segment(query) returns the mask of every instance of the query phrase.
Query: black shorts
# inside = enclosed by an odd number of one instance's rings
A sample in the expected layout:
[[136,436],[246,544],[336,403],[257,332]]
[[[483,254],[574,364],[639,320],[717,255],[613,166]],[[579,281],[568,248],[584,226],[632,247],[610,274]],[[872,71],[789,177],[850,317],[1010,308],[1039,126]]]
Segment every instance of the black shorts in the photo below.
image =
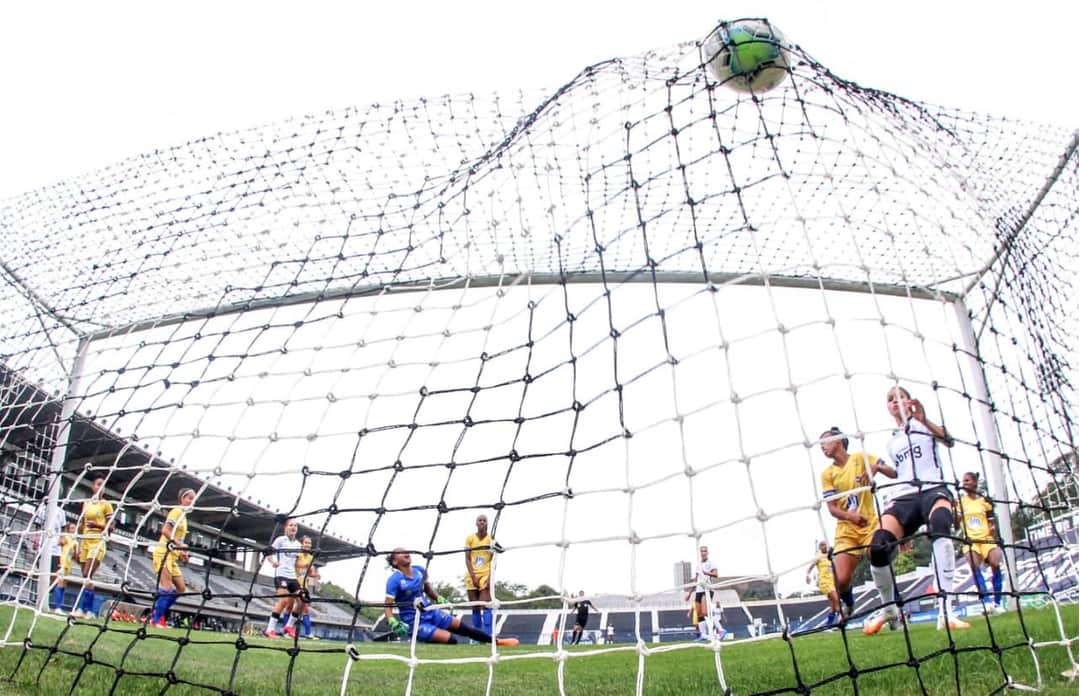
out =
[[911,536],[922,526],[928,522],[930,512],[936,502],[940,499],[946,499],[952,503],[954,499],[948,489],[944,486],[937,486],[919,492],[900,496],[889,502],[882,515],[893,515],[902,525],[905,537]]
[[580,626],[583,628],[586,627],[589,615],[588,613],[578,613],[576,618],[575,625]]
[[293,595],[298,594],[300,590],[300,586],[296,578],[291,578],[279,577],[275,576],[273,584],[275,590],[280,589],[286,589],[289,595]]
[[[704,601],[706,597],[706,591],[699,591],[695,593],[695,602],[700,603]],[[712,592],[709,590],[710,600],[711,598]]]

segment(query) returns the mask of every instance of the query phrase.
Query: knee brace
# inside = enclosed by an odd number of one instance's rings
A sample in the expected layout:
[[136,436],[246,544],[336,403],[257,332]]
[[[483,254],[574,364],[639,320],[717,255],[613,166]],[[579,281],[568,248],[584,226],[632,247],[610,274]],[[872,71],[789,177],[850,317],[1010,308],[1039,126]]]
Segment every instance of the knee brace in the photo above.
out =
[[932,539],[951,536],[953,526],[954,518],[952,510],[946,507],[940,507],[933,510],[930,514],[927,526],[930,539]]
[[897,539],[893,533],[884,529],[878,529],[873,533],[869,554],[871,565],[877,567],[886,567],[893,559],[897,550]]

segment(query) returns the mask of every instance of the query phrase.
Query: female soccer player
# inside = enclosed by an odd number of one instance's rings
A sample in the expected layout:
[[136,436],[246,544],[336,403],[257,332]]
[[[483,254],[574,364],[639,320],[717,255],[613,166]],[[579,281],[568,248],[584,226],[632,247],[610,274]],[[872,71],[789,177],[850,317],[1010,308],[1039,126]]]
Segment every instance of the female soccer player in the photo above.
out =
[[854,610],[854,597],[851,590],[851,580],[862,557],[870,547],[873,535],[880,525],[871,487],[874,476],[879,472],[890,478],[896,478],[896,471],[874,455],[862,452],[848,453],[849,440],[838,427],[833,427],[821,434],[821,450],[832,462],[821,474],[821,487],[831,515],[838,520],[835,532],[833,562],[837,595],[845,603],[849,616]]
[[[492,598],[490,583],[491,566],[496,544],[488,531],[488,518],[482,514],[476,518],[476,532],[468,536],[465,542],[465,558],[467,573],[465,579],[467,595],[470,602],[490,602]],[[487,606],[473,605],[472,610],[472,626],[489,634],[492,634],[492,610]]]
[[[272,543],[270,552],[263,559],[268,560],[274,569],[274,587],[277,598],[266,628],[263,632],[264,636],[275,639],[280,637],[279,629],[282,613],[293,608],[294,601],[300,589],[296,575],[296,561],[302,547],[302,542],[297,539],[298,523],[291,518],[285,522],[285,534],[277,537]],[[289,618],[283,632],[291,638],[296,638],[294,625],[296,620],[295,612]]]
[[590,600],[587,599],[582,589],[574,605],[576,616],[571,638],[570,644],[575,645],[580,644],[584,630],[587,626],[590,609],[595,609]]
[[815,560],[809,566],[806,573],[806,581],[809,585],[811,573],[816,567],[818,575],[817,583],[819,591],[827,598],[830,606],[830,612],[827,618],[827,626],[834,626],[840,611],[840,600],[835,586],[832,568],[833,563],[829,556],[829,549],[825,540],[818,543],[818,550],[815,556]]
[[169,511],[158,542],[152,553],[153,568],[158,582],[158,596],[155,601],[151,625],[160,629],[168,628],[167,619],[169,611],[181,593],[186,592],[186,587],[179,564],[188,562],[188,546],[185,541],[187,533],[187,514],[195,500],[196,492],[190,488],[182,488],[178,494],[178,506]]
[[95,477],[91,483],[91,497],[83,503],[78,529],[81,539],[76,560],[80,563],[84,586],[77,608],[73,609],[72,615],[78,618],[94,617],[95,589],[92,577],[105,557],[107,549],[107,536],[112,524],[114,509],[111,503],[102,500],[105,483],[105,477]]
[[[446,611],[429,608],[430,601],[440,601],[431,585],[425,567],[411,564],[411,555],[402,548],[397,548],[388,555],[387,562],[393,570],[386,584],[385,617],[391,630],[402,638],[411,636],[415,625],[417,641],[453,644],[457,643],[454,633],[483,643],[493,642],[491,634],[467,624]],[[515,638],[496,638],[496,644],[502,646],[517,646],[520,642]],[[396,605],[400,618],[395,618],[393,613]],[[419,599],[419,611],[415,604]]]
[[[297,556],[295,568],[299,586],[310,591],[308,580],[318,580],[320,576],[318,569],[314,564],[314,557],[311,551],[313,543],[311,537],[305,535],[302,539],[302,550]],[[299,613],[302,617],[303,637],[312,640],[319,640],[312,632],[310,613],[310,602],[304,599],[308,595],[300,594],[295,598],[292,613]]]
[[[977,492],[979,474],[975,472],[966,472],[962,478],[963,493],[959,497],[957,515],[957,522],[968,540],[963,549],[986,611],[1000,614],[1005,612],[1002,602],[1003,577],[1001,569],[1002,551],[995,540],[996,527],[992,504]],[[984,562],[991,567],[993,590],[993,606],[987,604],[988,592],[982,572],[982,566]]]
[[898,474],[897,495],[890,501],[881,518],[880,528],[874,532],[870,549],[871,573],[880,594],[883,607],[863,625],[864,634],[872,635],[880,631],[884,623],[895,623],[900,617],[894,598],[894,580],[891,563],[898,549],[900,538],[909,537],[925,524],[932,542],[932,554],[940,600],[938,628],[963,629],[971,627],[952,613],[954,551],[951,535],[954,521],[953,498],[944,481],[937,445],[953,446],[953,440],[943,427],[928,420],[923,405],[902,387],[894,387],[887,392],[887,407],[897,426],[887,446],[888,453]]
[[708,623],[709,619],[709,606],[711,602],[713,592],[710,586],[718,577],[718,571],[713,563],[709,558],[709,550],[707,546],[701,546],[699,550],[700,560],[697,572],[695,586],[688,591],[684,599],[689,600],[692,594],[694,598],[691,610],[691,620],[698,628],[697,640],[707,640],[709,635]]
[[68,522],[64,527],[64,532],[61,537],[60,546],[60,563],[56,586],[53,591],[54,593],[55,613],[63,614],[62,607],[67,578],[71,573],[71,568],[78,544],[76,537],[77,531],[76,524]]

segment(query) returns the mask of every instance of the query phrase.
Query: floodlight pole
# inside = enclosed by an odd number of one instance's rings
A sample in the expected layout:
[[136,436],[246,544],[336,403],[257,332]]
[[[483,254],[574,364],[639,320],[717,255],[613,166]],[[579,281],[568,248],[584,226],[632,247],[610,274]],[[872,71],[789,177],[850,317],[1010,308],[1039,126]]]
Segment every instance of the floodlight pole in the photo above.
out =
[[979,355],[975,331],[967,309],[962,300],[958,299],[952,302],[960,329],[961,340],[972,382],[970,390],[974,398],[974,407],[977,414],[977,430],[981,445],[981,451],[986,457],[986,463],[988,491],[994,502],[994,511],[998,521],[997,531],[1003,543],[1003,548],[1006,558],[1008,571],[1005,575],[1009,592],[1014,589],[1013,576],[1017,572],[1009,496],[1004,469],[1004,460],[1001,454],[1002,448],[991,406],[990,398],[983,366],[975,356]]
[[84,336],[80,338],[72,367],[68,377],[68,388],[62,402],[59,426],[50,462],[46,504],[45,524],[42,531],[46,542],[40,545],[40,551],[37,584],[37,609],[42,612],[47,611],[51,584],[51,575],[52,545],[61,543],[59,538],[54,538],[57,518],[62,514],[59,503],[61,486],[72,424],[76,410],[76,405],[90,339]]

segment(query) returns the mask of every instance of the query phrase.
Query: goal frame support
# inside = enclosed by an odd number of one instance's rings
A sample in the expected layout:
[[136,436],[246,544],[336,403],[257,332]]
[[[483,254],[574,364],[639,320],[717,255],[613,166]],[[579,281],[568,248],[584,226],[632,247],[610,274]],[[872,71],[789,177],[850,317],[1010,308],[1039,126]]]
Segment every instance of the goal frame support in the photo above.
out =
[[1007,567],[1006,580],[1010,592],[1014,589],[1013,575],[1016,571],[1015,540],[1013,533],[1011,513],[1002,447],[992,409],[984,368],[975,356],[979,355],[976,334],[966,306],[958,299],[952,303],[958,325],[965,364],[972,381],[971,388],[980,453],[985,457],[988,491],[994,503],[994,513],[998,522],[997,531],[1003,544]]
[[37,609],[43,612],[48,611],[49,592],[51,584],[51,552],[52,544],[59,544],[61,539],[49,539],[55,531],[57,517],[62,513],[59,505],[60,493],[70,436],[78,401],[76,395],[80,393],[82,375],[90,340],[84,337],[79,340],[74,361],[68,376],[68,389],[62,404],[58,431],[50,460],[50,465],[46,504],[45,525],[42,531],[48,543],[40,545],[40,551],[37,584]]
[[[315,292],[303,292],[276,298],[257,298],[242,302],[222,304],[104,329],[84,335],[91,341],[199,320],[261,310],[359,297],[468,288],[510,288],[521,285],[570,285],[574,284],[613,285],[632,283],[725,286],[753,286],[848,292],[925,300],[954,301],[961,297],[956,292],[908,286],[817,277],[754,273],[715,272],[711,273],[671,271],[658,273],[640,269],[631,271],[552,273],[515,273],[470,277],[463,276],[381,284],[358,285]],[[959,280],[953,277],[942,282]]]

